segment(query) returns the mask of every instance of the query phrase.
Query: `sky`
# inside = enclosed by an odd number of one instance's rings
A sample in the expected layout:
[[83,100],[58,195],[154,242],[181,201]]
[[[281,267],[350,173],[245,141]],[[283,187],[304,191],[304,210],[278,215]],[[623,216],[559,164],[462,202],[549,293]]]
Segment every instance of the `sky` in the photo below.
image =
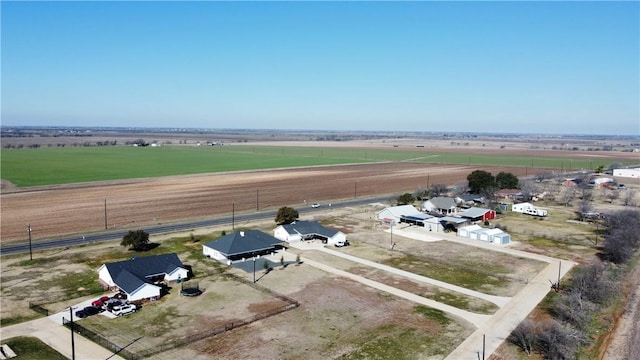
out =
[[208,2],[21,2],[1,1],[1,126],[74,126],[336,130],[622,135],[640,135],[640,2],[502,2]]

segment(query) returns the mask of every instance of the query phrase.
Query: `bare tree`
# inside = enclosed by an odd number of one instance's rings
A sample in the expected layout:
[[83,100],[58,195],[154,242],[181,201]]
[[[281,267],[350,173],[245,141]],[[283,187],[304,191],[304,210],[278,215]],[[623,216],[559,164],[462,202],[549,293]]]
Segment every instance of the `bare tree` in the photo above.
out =
[[469,188],[467,180],[454,185],[451,191],[452,195],[457,196],[457,195],[461,195],[469,192]]
[[575,198],[575,192],[574,188],[570,186],[566,186],[566,187],[561,188],[558,200],[561,204],[568,207]]
[[606,216],[605,223],[606,228],[605,233],[605,240],[603,244],[603,251],[607,259],[616,263],[626,263],[634,254],[640,245],[640,211],[634,210],[623,210]]
[[623,205],[626,206],[634,206],[635,204],[635,192],[631,190],[627,190],[624,192],[623,201]]
[[537,338],[536,327],[535,323],[530,319],[525,319],[513,330],[509,337],[509,341],[519,347],[529,356],[531,355],[534,346]]
[[620,193],[618,190],[614,189],[613,190],[609,189],[610,190],[606,190],[605,194],[605,198],[611,203],[612,203],[620,197]]
[[538,340],[535,347],[544,355],[545,359],[560,360],[572,359],[576,352],[577,348],[581,342],[581,338],[577,332],[569,328],[563,326],[555,320],[553,320],[543,324],[539,327]]
[[435,197],[439,196],[446,195],[448,191],[447,186],[444,184],[435,184],[433,185],[432,185],[430,189],[429,189],[431,197]]

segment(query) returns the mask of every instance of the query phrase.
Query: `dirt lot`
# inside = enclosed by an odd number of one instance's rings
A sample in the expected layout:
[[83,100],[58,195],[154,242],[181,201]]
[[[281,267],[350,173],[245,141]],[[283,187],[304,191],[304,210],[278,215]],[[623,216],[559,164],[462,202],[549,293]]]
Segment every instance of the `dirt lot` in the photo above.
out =
[[[428,184],[454,184],[464,180],[477,167],[431,165],[405,162],[364,165],[334,166],[284,170],[181,176],[133,181],[107,182],[53,187],[15,192],[3,192],[1,199],[2,226],[0,236],[2,242],[27,241],[27,224],[31,223],[33,240],[69,234],[78,234],[103,231],[105,227],[105,198],[108,229],[134,229],[153,224],[168,223],[188,219],[199,219],[231,214],[233,202],[237,213],[269,209],[273,210],[283,206],[300,207],[307,203],[332,201],[362,197],[411,192],[420,187],[427,188]],[[495,173],[508,170],[516,175],[524,175],[525,169],[492,167],[483,169]]]

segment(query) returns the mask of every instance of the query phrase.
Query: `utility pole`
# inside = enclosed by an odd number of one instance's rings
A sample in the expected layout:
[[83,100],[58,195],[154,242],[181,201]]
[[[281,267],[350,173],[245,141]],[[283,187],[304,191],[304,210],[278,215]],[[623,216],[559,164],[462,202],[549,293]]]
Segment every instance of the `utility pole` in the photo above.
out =
[[556,291],[559,292],[560,290],[560,284],[561,268],[561,261],[559,261],[558,279],[557,282]]
[[254,255],[253,260],[253,283],[257,282],[256,281],[255,275],[256,269],[255,271],[256,262],[256,258]]
[[392,219],[390,229],[390,250],[393,250],[394,246],[393,241],[393,228],[394,222]]
[[32,237],[31,232],[32,234],[32,229],[30,224],[28,224],[28,230],[29,246],[29,250],[30,260],[33,260],[32,255]]
[[235,202],[232,202],[232,230],[234,230],[235,226],[234,227],[235,223]]
[[71,338],[72,356],[72,360],[75,360],[75,353],[74,334],[74,329],[73,312],[73,308],[71,307],[69,307],[70,315],[70,320]]
[[107,207],[107,200],[105,197],[104,202],[104,212],[105,226],[105,230],[109,229],[108,228]]
[[355,181],[354,190],[354,199],[358,198],[357,197],[357,181]]
[[485,355],[486,343],[485,339],[486,335],[484,333],[483,335],[483,343],[482,356],[482,360],[485,360]]
[[259,211],[259,189],[256,189],[256,211]]

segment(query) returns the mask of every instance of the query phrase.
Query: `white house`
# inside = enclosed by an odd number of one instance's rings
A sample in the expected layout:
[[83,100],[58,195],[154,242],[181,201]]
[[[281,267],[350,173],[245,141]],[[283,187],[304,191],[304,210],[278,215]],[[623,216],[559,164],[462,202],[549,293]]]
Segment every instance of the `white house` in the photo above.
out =
[[421,210],[427,212],[435,212],[447,215],[455,214],[457,211],[457,206],[455,201],[453,198],[443,197],[435,197],[423,202],[421,206]]
[[305,221],[297,221],[290,224],[284,224],[279,226],[274,229],[274,237],[282,241],[289,242],[294,242],[306,240],[320,239],[323,242],[328,244],[345,243],[346,241],[346,235],[340,231],[324,227],[317,222]]
[[183,265],[175,253],[142,257],[135,257],[128,260],[112,263],[103,264],[98,270],[99,280],[113,290],[119,290],[125,292],[129,301],[135,302],[148,299],[153,300],[160,297],[162,288],[154,284],[161,282],[170,282],[188,279],[189,272]]
[[399,223],[403,215],[404,216],[423,216],[424,214],[419,211],[412,205],[399,205],[401,206],[388,207],[377,213],[377,219],[382,220],[388,223],[392,222]]

